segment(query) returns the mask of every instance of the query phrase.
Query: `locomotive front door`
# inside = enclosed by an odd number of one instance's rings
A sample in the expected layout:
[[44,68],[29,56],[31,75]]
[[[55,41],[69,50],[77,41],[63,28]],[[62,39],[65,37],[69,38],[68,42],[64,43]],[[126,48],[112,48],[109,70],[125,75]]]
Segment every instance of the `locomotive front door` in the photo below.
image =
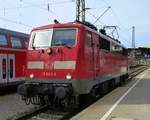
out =
[[10,82],[14,79],[15,75],[15,55],[13,54],[0,54],[0,83],[6,83],[10,81]]
[[7,55],[5,54],[0,54],[0,83],[6,83],[7,81]]

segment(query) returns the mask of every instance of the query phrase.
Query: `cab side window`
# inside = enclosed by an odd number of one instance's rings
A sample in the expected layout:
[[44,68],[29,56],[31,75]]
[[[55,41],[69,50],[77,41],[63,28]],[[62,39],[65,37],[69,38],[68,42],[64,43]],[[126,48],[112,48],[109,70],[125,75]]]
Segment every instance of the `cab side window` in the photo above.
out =
[[88,47],[92,47],[92,33],[91,32],[87,32],[86,38],[87,44]]
[[110,51],[110,41],[107,40],[103,38],[99,37],[100,45],[100,49],[104,49],[105,50]]

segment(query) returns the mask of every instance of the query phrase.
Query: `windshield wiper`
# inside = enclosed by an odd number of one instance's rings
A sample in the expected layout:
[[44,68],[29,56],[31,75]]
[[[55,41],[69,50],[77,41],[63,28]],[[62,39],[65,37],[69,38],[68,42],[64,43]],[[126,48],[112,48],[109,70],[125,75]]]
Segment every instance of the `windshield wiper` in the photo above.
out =
[[63,46],[69,48],[71,48],[71,46],[70,46],[65,43],[57,43],[52,45],[57,46]]
[[34,46],[34,48],[48,48],[50,46]]
[[34,41],[36,34],[34,34],[32,40],[32,44],[31,44],[33,49],[35,50]]

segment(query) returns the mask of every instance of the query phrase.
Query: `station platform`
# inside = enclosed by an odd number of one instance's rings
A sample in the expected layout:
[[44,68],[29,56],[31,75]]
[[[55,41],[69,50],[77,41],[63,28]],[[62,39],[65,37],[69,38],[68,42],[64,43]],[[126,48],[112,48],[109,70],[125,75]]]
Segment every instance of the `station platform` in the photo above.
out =
[[117,88],[99,100],[95,103],[90,106],[86,109],[81,112],[72,118],[70,119],[73,120],[150,120],[150,68],[149,68],[135,78],[133,78],[130,82],[123,86]]

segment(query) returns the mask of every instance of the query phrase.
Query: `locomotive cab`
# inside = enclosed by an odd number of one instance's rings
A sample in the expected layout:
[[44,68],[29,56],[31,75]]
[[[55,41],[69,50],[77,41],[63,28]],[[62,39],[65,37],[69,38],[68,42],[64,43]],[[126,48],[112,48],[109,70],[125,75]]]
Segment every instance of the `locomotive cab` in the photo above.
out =
[[56,79],[60,80],[64,79],[71,79],[75,76],[73,72],[74,72],[76,68],[77,52],[76,52],[78,48],[77,41],[77,28],[73,27],[69,28],[53,28],[37,30],[33,30],[31,34],[30,42],[28,50],[27,59],[27,74],[26,72],[27,77],[31,78],[31,81],[43,78],[48,79]]

